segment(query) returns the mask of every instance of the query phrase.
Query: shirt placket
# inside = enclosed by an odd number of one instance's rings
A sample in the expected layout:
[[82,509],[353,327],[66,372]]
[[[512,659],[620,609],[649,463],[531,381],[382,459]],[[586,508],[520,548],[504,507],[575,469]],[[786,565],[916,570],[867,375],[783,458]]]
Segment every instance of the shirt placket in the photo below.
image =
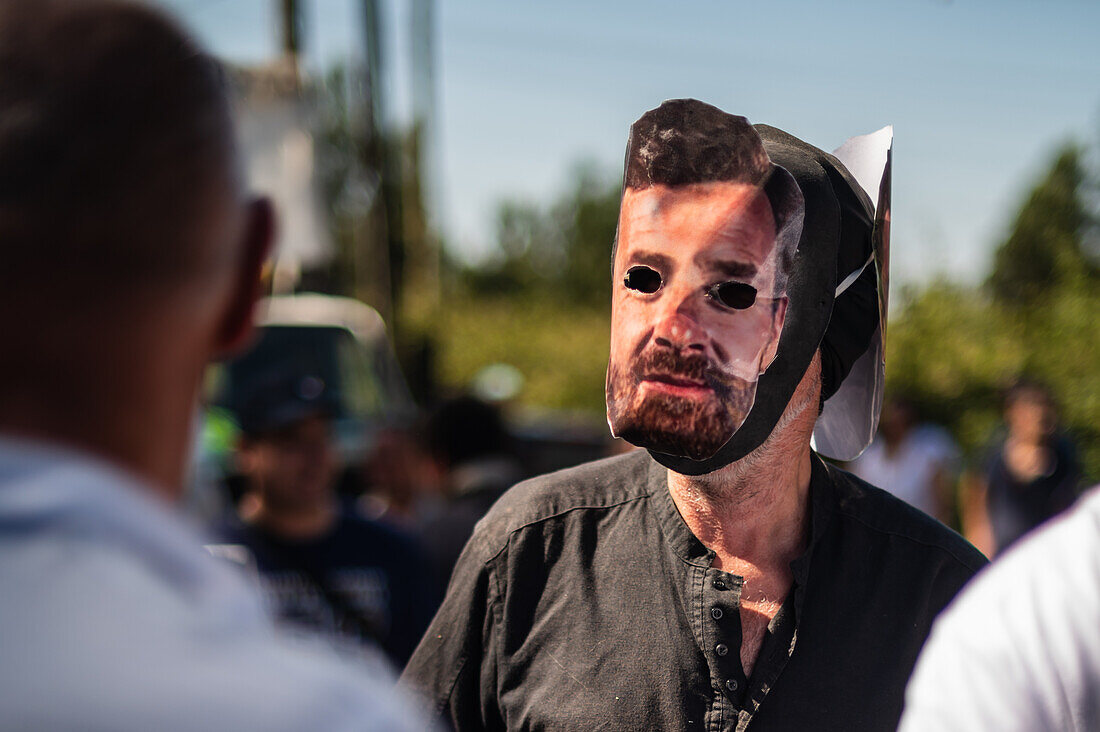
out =
[[739,609],[743,579],[739,576],[715,569],[706,569],[701,585],[698,608],[703,652],[708,664],[713,694],[707,721],[708,730],[714,731],[732,729],[736,723],[747,685],[747,681],[739,659],[742,637]]

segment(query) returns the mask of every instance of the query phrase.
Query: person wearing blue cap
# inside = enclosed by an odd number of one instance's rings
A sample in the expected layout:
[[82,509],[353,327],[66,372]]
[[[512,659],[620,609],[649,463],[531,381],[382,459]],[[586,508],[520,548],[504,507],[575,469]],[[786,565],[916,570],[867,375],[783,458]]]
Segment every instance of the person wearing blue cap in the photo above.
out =
[[905,684],[934,617],[986,560],[974,548],[934,519],[826,463],[818,455],[850,460],[871,440],[881,399],[889,185],[889,147],[865,186],[837,159],[785,133],[685,98],[646,112],[631,128],[615,250],[606,412],[612,432],[645,449],[527,481],[510,489],[477,528],[455,569],[445,602],[402,677],[458,729],[773,730],[894,730],[900,715]]

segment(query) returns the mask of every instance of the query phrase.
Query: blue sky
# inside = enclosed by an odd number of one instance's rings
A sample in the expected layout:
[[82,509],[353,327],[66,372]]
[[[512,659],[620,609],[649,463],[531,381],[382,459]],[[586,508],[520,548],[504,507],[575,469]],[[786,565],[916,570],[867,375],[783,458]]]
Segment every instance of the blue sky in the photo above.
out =
[[[895,282],[920,282],[942,272],[971,282],[979,278],[1030,181],[1060,143],[1073,136],[1092,145],[1100,139],[1100,3],[1091,1],[955,0],[851,0],[847,2],[706,0],[609,2],[493,0],[443,0],[437,5],[437,118],[433,154],[433,208],[450,247],[469,259],[491,252],[495,205],[503,198],[548,202],[564,188],[577,161],[592,160],[615,176],[621,165],[628,127],[641,113],[668,98],[693,96],[750,119],[779,127],[829,151],[849,137],[894,124],[895,150],[892,275]],[[261,60],[275,51],[275,0],[161,0],[180,15],[216,53],[236,62]],[[357,3],[353,0],[305,0],[307,57],[312,67],[323,66],[359,52]],[[384,44],[393,121],[408,116],[408,0],[383,0]]]

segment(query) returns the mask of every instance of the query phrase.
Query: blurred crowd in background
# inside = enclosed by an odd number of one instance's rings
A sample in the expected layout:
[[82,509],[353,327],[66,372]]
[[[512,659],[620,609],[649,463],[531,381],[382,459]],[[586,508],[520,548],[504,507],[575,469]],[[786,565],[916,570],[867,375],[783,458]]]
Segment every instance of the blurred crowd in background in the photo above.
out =
[[476,391],[448,396],[422,408],[414,404],[378,313],[355,300],[313,294],[271,298],[261,304],[262,327],[253,348],[235,360],[210,367],[209,388],[185,503],[218,543],[209,548],[217,555],[242,565],[262,586],[274,612],[294,631],[322,633],[336,645],[381,649],[398,668],[408,659],[441,601],[454,564],[477,523],[504,491],[524,478],[610,454],[617,447],[601,433],[547,422],[522,428],[511,416],[508,400],[510,371],[488,371]]
[[[383,119],[395,87],[384,79],[384,2],[363,3],[363,56],[312,74],[303,71],[302,3],[279,3],[280,56],[263,64],[231,67],[252,185],[274,194],[285,224],[260,312],[261,334],[250,353],[210,369],[188,498],[192,513],[220,536],[218,552],[248,565],[282,617],[337,638],[368,639],[402,665],[443,595],[452,566],[479,517],[515,481],[627,449],[610,439],[604,419],[604,376],[608,358],[611,243],[615,236],[621,183],[616,173],[597,162],[577,163],[555,195],[537,198],[502,196],[488,255],[474,261],[456,255],[439,228],[432,150],[440,119],[432,90],[436,47],[434,2],[408,2],[412,119],[397,127]],[[1070,139],[1056,145],[1004,222],[984,276],[966,281],[942,275],[918,282],[896,268],[887,333],[887,392],[878,439],[849,469],[953,527],[991,557],[1067,506],[1100,476],[1100,342],[1096,145]]]
[[[307,294],[269,298],[260,305],[261,328],[254,347],[236,360],[212,366],[187,500],[191,513],[217,537],[213,552],[242,564],[264,590],[273,611],[293,629],[325,634],[335,645],[382,649],[398,668],[405,663],[441,601],[453,566],[478,521],[504,491],[522,479],[631,448],[590,423],[572,424],[544,413],[535,421],[514,402],[523,377],[497,364],[465,389],[419,405],[412,396],[379,315],[368,306],[347,298]],[[991,558],[1072,503],[1087,485],[1073,435],[1061,427],[1059,406],[1049,386],[1021,377],[1002,393],[1002,419],[979,452],[967,455],[947,428],[922,414],[917,403],[896,391],[887,395],[876,441],[847,468],[874,485],[881,486],[962,533]]]

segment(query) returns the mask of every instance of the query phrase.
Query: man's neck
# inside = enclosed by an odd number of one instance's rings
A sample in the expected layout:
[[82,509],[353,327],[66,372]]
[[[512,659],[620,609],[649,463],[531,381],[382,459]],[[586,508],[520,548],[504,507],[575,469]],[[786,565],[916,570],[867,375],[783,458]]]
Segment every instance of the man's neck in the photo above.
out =
[[773,444],[769,442],[741,460],[714,473],[695,477],[669,472],[668,485],[675,503],[690,530],[703,544],[716,553],[714,567],[731,569],[738,564],[746,563],[763,568],[784,567],[803,552],[808,534],[811,457],[808,441],[802,446]]
[[22,322],[0,324],[12,356],[0,363],[0,433],[71,447],[94,454],[137,476],[154,493],[173,502],[182,494],[183,476],[191,447],[199,386],[205,363],[202,330],[192,322],[195,308],[190,300],[172,305],[151,302],[146,306],[90,308],[85,318],[56,312],[57,305]]
[[120,385],[104,381],[92,386],[52,379],[46,386],[34,381],[21,388],[0,388],[0,433],[78,449],[96,455],[137,476],[155,493],[172,502],[179,497],[192,437],[195,396],[184,389],[143,389],[141,384]]
[[763,643],[766,630],[793,586],[792,562],[804,553],[810,534],[810,481],[813,460],[809,443],[816,418],[820,392],[816,359],[769,438],[752,453],[720,470],[701,476],[687,476],[668,471],[668,486],[674,501],[689,530],[715,555],[711,566],[742,577],[739,611],[742,633],[740,660],[746,674],[751,674]]
[[810,439],[817,414],[818,382],[811,376],[803,380],[772,433],[762,445],[745,457],[719,470],[700,476],[689,476],[668,471],[668,486],[676,506],[692,533],[709,549],[715,552],[714,567],[728,569],[747,564],[765,571],[784,568],[804,551],[809,531],[809,490],[811,467]]

